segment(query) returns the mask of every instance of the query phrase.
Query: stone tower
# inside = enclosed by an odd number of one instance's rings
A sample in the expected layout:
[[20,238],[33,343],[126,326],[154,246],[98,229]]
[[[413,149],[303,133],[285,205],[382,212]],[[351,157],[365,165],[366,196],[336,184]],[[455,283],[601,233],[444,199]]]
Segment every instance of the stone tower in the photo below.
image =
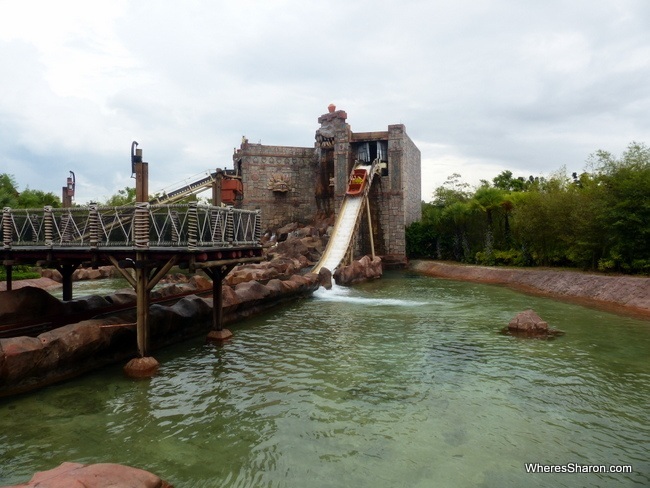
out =
[[261,209],[263,229],[272,230],[291,222],[310,223],[320,216],[336,214],[345,196],[350,173],[356,163],[369,163],[379,159],[381,166],[380,174],[375,177],[369,194],[371,225],[362,222],[357,247],[359,255],[368,252],[368,235],[371,226],[376,253],[388,260],[405,260],[405,227],[421,218],[421,156],[419,150],[408,136],[404,124],[389,125],[385,131],[354,133],[347,121],[347,113],[330,104],[327,112],[319,117],[314,147],[269,146],[249,143],[245,138],[233,157],[235,172],[241,176],[244,189],[243,200],[236,206],[247,209]]

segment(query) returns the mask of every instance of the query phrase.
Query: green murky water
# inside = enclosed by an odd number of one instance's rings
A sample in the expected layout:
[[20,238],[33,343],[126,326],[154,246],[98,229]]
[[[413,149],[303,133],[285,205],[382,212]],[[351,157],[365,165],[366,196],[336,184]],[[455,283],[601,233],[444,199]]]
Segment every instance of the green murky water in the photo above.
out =
[[[153,471],[179,488],[186,487],[573,487],[650,486],[650,323],[518,293],[502,288],[392,273],[378,281],[343,291],[326,292],[230,328],[236,336],[222,347],[204,344],[201,338],[155,353],[163,368],[153,380],[133,381],[123,378],[120,365],[22,397],[0,400],[0,484],[24,482],[36,471],[53,468],[64,461],[122,463]],[[517,312],[532,307],[553,326],[567,333],[552,341],[516,339],[498,332]],[[633,473],[526,474],[525,463],[583,466],[631,464]]]

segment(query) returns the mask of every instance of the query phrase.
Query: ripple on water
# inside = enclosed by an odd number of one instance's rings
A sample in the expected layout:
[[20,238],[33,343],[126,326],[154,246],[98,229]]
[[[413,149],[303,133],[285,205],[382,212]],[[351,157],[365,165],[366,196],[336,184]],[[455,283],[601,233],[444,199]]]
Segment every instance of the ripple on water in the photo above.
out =
[[[2,482],[19,482],[62,461],[121,462],[152,470],[178,486],[330,486],[415,487],[568,486],[639,486],[648,483],[649,422],[647,393],[650,381],[647,353],[650,348],[650,334],[645,323],[515,293],[502,288],[388,274],[386,279],[297,302],[267,315],[231,327],[235,338],[219,347],[198,340],[160,351],[161,373],[150,381],[136,382],[123,378],[118,366],[73,382],[0,404],[0,444],[3,450]],[[530,307],[568,334],[554,341],[522,340],[498,333],[515,313]],[[525,475],[524,463],[632,463],[636,471],[630,475]]]

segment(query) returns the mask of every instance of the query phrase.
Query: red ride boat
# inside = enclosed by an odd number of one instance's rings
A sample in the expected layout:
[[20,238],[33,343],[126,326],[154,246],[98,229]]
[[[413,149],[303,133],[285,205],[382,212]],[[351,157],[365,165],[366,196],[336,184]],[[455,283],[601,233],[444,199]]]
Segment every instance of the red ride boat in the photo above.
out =
[[353,196],[358,195],[362,193],[366,182],[367,176],[367,170],[363,169],[354,169],[351,175],[349,185],[347,190],[347,194]]

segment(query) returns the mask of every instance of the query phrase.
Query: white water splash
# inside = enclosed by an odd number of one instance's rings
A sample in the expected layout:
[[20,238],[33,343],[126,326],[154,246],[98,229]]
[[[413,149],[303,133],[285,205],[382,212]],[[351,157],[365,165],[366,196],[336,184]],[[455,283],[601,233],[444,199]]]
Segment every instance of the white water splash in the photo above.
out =
[[398,299],[382,298],[370,298],[357,295],[353,289],[337,285],[333,283],[331,289],[327,290],[322,287],[315,291],[312,296],[322,301],[346,303],[358,304],[368,306],[418,306],[425,305],[428,303],[419,301]]

